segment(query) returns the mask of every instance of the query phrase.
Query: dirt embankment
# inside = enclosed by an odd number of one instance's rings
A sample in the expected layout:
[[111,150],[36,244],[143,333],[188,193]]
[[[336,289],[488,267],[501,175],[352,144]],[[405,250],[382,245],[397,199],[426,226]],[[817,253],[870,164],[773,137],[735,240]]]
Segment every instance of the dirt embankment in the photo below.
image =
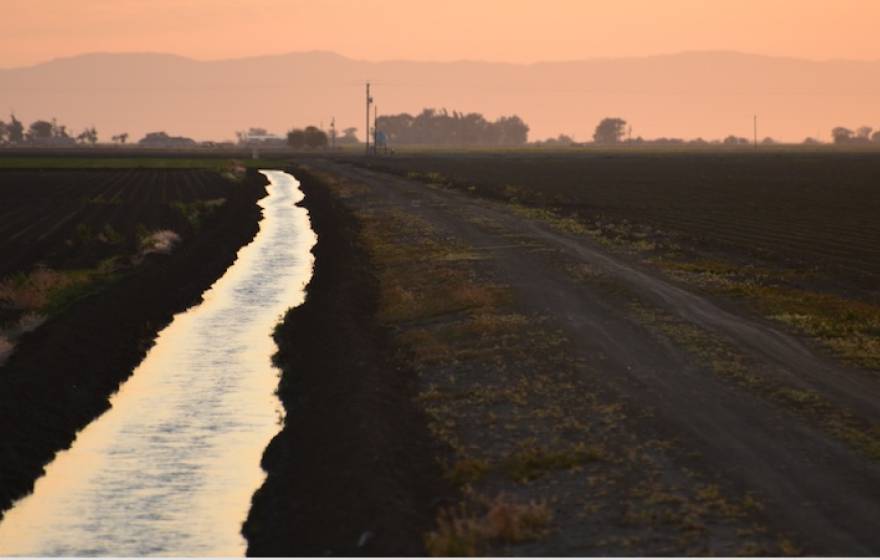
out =
[[171,321],[173,315],[197,303],[203,293],[234,261],[238,250],[255,236],[259,228],[260,209],[256,202],[266,194],[264,177],[251,170],[241,187],[231,190],[226,202],[203,226],[197,236],[187,239],[170,255],[153,255],[100,293],[87,297],[20,340],[15,352],[0,372],[0,513],[9,508],[13,501],[31,491],[34,482],[57,451],[71,446],[77,432],[109,407],[109,398],[143,358],[159,330]]
[[313,228],[318,234],[314,275],[308,286],[306,303],[288,312],[274,336],[280,350],[275,359],[283,371],[278,393],[286,409],[286,424],[267,449],[262,462],[268,478],[256,495],[244,531],[250,556],[331,555],[423,555],[423,536],[433,522],[433,508],[447,491],[442,482],[423,414],[413,402],[416,389],[413,373],[395,368],[388,335],[375,321],[379,288],[366,252],[357,242],[360,226],[349,210],[307,171],[300,169],[294,172],[302,185]]

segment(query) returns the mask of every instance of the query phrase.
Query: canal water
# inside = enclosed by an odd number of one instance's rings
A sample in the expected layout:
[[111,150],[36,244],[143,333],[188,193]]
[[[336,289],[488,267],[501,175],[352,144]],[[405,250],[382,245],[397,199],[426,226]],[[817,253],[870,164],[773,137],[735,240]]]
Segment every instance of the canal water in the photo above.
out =
[[274,393],[279,376],[270,359],[276,348],[270,334],[284,312],[304,301],[304,288],[312,273],[311,248],[316,241],[306,210],[294,205],[303,197],[293,176],[279,171],[263,171],[271,183],[261,204],[264,214],[257,237],[239,252],[237,260],[205,294],[202,304],[176,316],[133,374],[112,399],[112,408],[84,429],[69,450],[60,453],[37,482],[33,494],[17,502],[0,523],[0,556],[110,555],[243,556],[246,544],[240,533],[252,496],[266,476],[259,465],[263,450],[280,427],[282,408]]

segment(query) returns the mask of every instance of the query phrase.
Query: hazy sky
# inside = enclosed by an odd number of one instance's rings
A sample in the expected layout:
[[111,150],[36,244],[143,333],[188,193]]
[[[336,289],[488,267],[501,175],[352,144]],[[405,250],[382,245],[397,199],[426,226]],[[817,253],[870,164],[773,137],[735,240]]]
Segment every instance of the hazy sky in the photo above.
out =
[[880,0],[530,0],[380,0],[3,0],[4,27],[0,40],[0,68],[27,65],[53,58],[97,51],[134,51],[171,52],[203,60],[308,50],[331,50],[350,57],[370,60],[393,59],[440,60],[472,59],[517,62],[668,53],[686,50],[728,50],[816,59],[837,58],[880,59],[877,23],[880,19]]

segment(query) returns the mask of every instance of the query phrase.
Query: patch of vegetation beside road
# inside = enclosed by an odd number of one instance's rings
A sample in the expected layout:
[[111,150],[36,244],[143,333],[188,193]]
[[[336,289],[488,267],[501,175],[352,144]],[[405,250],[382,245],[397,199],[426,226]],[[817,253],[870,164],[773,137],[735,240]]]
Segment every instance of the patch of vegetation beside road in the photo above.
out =
[[744,266],[722,261],[656,259],[652,262],[675,278],[715,294],[746,301],[758,312],[768,318],[782,323],[816,340],[834,354],[846,361],[865,368],[880,371],[880,304],[832,292],[823,292],[809,283],[809,279],[795,271]]

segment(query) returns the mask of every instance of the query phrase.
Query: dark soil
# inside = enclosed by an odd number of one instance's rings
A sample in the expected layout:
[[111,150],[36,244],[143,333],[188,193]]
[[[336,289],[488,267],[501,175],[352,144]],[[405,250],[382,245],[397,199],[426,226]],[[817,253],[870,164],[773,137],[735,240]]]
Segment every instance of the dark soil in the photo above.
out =
[[37,264],[64,269],[88,268],[107,258],[123,253],[132,254],[139,250],[138,234],[169,228],[185,238],[193,237],[198,230],[194,202],[224,199],[233,185],[216,173],[196,169],[38,170],[0,170],[0,278],[15,272],[26,272]]
[[643,152],[593,153],[404,155],[374,160],[369,167],[415,177],[494,199],[551,209],[601,227],[640,224],[649,226],[643,233],[654,238],[658,232],[684,236],[683,244],[736,252],[749,261],[762,257],[810,270],[825,272],[839,280],[856,283],[874,290],[880,277],[880,191],[877,187],[880,159],[877,154],[837,152],[822,153],[796,152],[749,153],[684,151],[680,153]]
[[267,448],[262,464],[269,477],[254,497],[251,511],[244,527],[249,556],[392,555],[424,555],[423,536],[433,523],[433,508],[448,490],[442,482],[423,414],[414,404],[415,380],[412,372],[394,367],[387,334],[375,323],[378,287],[363,249],[354,244],[359,227],[348,209],[305,171],[299,169],[294,175],[300,180],[318,242],[313,252],[317,261],[304,304],[288,312],[274,336],[280,350],[275,359],[283,371],[278,393],[286,410],[285,426]]
[[[8,509],[14,500],[27,494],[56,452],[71,445],[77,432],[109,407],[109,398],[143,358],[159,330],[171,321],[173,315],[199,302],[202,294],[234,262],[238,249],[252,240],[258,230],[260,211],[257,201],[265,195],[265,178],[252,171],[241,185],[227,183],[221,194],[227,199],[201,226],[197,234],[186,237],[171,255],[151,255],[137,267],[126,269],[122,277],[102,290],[78,301],[35,331],[21,338],[12,357],[0,371],[0,512]],[[149,189],[144,185],[134,191],[148,198],[163,190]],[[137,206],[138,195],[112,207]],[[144,212],[143,208],[128,208],[132,212]],[[151,172],[154,181],[162,172]]]

